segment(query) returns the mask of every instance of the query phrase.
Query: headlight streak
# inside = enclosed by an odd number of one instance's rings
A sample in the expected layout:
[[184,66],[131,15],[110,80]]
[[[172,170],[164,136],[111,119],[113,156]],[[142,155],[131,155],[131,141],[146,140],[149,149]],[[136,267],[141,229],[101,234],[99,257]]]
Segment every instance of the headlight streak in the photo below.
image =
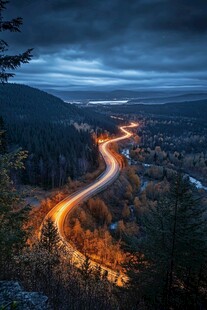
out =
[[[139,125],[135,123],[131,123],[131,125],[127,126],[120,127],[120,130],[125,134],[118,137],[104,142],[99,145],[99,150],[103,157],[106,164],[106,168],[105,171],[98,180],[96,180],[91,184],[78,191],[67,197],[57,204],[53,209],[49,211],[45,218],[43,222],[50,217],[54,221],[56,225],[61,239],[63,243],[67,248],[70,253],[72,252],[74,263],[75,263],[81,266],[85,259],[84,255],[72,247],[66,240],[65,231],[64,233],[65,220],[69,213],[82,202],[97,194],[99,192],[103,190],[108,186],[113,183],[118,176],[120,171],[120,164],[113,153],[109,149],[110,144],[126,139],[130,138],[133,134],[124,128],[133,128]],[[127,277],[124,275],[110,269],[97,263],[90,260],[90,263],[93,268],[101,267],[101,272],[108,272],[108,279],[113,282],[116,281],[118,285],[123,285],[123,283],[127,282]],[[42,224],[39,230],[41,231]]]

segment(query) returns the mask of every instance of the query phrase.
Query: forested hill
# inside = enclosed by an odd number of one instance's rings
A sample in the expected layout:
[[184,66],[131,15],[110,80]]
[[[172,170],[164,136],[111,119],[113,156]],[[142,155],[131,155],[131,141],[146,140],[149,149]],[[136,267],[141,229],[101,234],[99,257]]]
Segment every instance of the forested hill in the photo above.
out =
[[109,117],[102,115],[98,113],[89,111],[87,108],[80,108],[73,104],[66,103],[60,99],[54,96],[35,88],[30,87],[25,85],[13,84],[5,84],[0,86],[0,115],[2,115],[4,119],[8,119],[9,122],[14,119],[26,120],[31,122],[46,121],[56,121],[66,123],[71,122],[71,120],[79,122],[85,122],[94,127],[98,127],[114,132],[116,131],[116,126]]
[[19,118],[23,120],[29,118],[33,121],[42,120],[47,120],[51,121],[58,120],[68,120],[73,117],[78,115],[78,110],[76,106],[70,105],[66,106],[64,102],[58,98],[41,91],[37,89],[22,85],[14,84],[6,84],[0,86],[0,98],[1,114],[3,114],[3,117],[10,119],[15,118]]
[[207,99],[202,100],[190,101],[183,102],[179,102],[162,104],[129,104],[117,106],[105,106],[105,109],[113,112],[117,112],[127,114],[134,114],[132,113],[141,114],[154,115],[158,116],[173,117],[187,117],[195,119],[203,120],[207,120]]
[[[40,185],[44,187],[52,187],[61,186],[66,182],[68,177],[75,178],[95,168],[97,164],[98,152],[96,143],[93,139],[90,131],[92,128],[95,130],[102,128],[115,133],[116,127],[110,118],[88,110],[79,108],[77,106],[63,102],[62,100],[39,90],[27,86],[15,84],[0,85],[0,114],[3,118],[6,133],[8,148],[21,147],[30,153],[26,162],[26,170],[22,177],[24,182],[35,185]],[[72,124],[75,122],[79,124],[87,123],[88,125],[77,128]],[[3,125],[0,124],[0,129]]]

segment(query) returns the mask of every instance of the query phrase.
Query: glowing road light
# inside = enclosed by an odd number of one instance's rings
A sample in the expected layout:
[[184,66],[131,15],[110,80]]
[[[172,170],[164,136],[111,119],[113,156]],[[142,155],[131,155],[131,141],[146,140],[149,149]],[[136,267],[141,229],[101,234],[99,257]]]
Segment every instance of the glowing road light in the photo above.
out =
[[[131,125],[127,126],[121,126],[120,129],[125,135],[106,141],[99,145],[99,150],[102,155],[104,159],[106,164],[106,168],[104,173],[99,179],[95,181],[90,185],[82,189],[67,197],[57,204],[46,216],[45,220],[48,218],[52,218],[56,224],[60,237],[63,242],[68,248],[72,249],[72,247],[66,240],[64,229],[65,220],[67,216],[79,203],[84,201],[88,199],[102,190],[107,186],[113,183],[118,176],[120,169],[119,163],[115,157],[109,149],[109,145],[114,142],[117,142],[128,138],[132,136],[132,133],[126,130],[125,128],[133,128],[139,125],[135,123],[131,123]],[[119,275],[118,273],[97,263],[90,261],[91,265],[95,267],[99,266],[103,271],[107,271],[109,276],[108,278],[114,281]],[[84,255],[77,250],[73,249],[73,254],[77,262],[81,265],[85,259]],[[121,277],[126,280],[126,275]]]

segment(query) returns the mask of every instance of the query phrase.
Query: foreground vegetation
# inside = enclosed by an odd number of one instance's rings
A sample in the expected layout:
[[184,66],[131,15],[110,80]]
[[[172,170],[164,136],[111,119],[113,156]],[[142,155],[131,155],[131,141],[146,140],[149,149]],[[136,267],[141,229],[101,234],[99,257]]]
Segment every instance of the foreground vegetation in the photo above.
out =
[[[16,279],[21,280],[26,289],[42,291],[49,296],[52,309],[114,309],[126,309],[126,305],[132,309],[153,309],[170,308],[174,309],[205,308],[207,287],[206,276],[206,257],[207,252],[206,239],[206,211],[197,199],[196,193],[187,180],[178,175],[171,183],[171,189],[166,191],[158,200],[156,204],[146,207],[146,211],[139,216],[139,232],[137,241],[133,240],[133,246],[129,240],[128,256],[123,267],[128,273],[130,280],[126,287],[120,288],[106,280],[106,276],[100,276],[100,270],[95,271],[91,269],[89,260],[87,259],[80,270],[71,264],[70,255],[61,244],[55,227],[52,221],[48,220],[43,227],[41,240],[30,238],[30,228],[26,229],[29,209],[22,209],[17,199],[17,193],[13,187],[10,175],[11,170],[22,168],[22,160],[25,154],[20,152],[14,154],[2,153],[0,157],[1,177],[1,221],[0,236],[1,256],[0,273],[1,279]],[[96,219],[96,224],[107,225],[111,220],[110,212],[101,200],[91,200],[87,206],[92,214]],[[124,242],[124,236],[127,237],[127,232],[124,228],[119,226],[119,240]],[[126,208],[122,213],[125,218],[125,225],[132,220],[127,216]],[[138,179],[134,179],[134,184],[138,185]],[[128,194],[127,199],[132,199],[132,195]],[[93,219],[90,224],[95,225]]]
[[[140,163],[130,167],[126,165],[120,177],[109,190],[101,194],[99,198],[91,199],[79,208],[68,221],[68,239],[79,249],[86,254],[86,261],[79,270],[73,265],[71,254],[64,248],[59,239],[56,228],[50,219],[43,225],[42,236],[39,240],[35,232],[47,211],[62,197],[59,193],[56,200],[46,200],[42,205],[39,213],[22,205],[20,196],[15,188],[13,180],[16,171],[24,168],[23,162],[28,154],[19,150],[12,152],[8,150],[4,131],[1,131],[0,167],[1,175],[1,192],[0,196],[1,206],[1,213],[0,244],[1,250],[0,279],[13,279],[21,281],[26,290],[41,291],[49,297],[51,308],[56,309],[125,309],[129,307],[133,309],[194,309],[205,309],[207,305],[207,275],[206,204],[206,197],[189,183],[188,178],[168,167],[152,166],[144,168]],[[118,287],[113,283],[109,283],[106,274],[101,276],[100,269],[92,270],[88,256],[97,261],[113,269],[127,273],[130,281],[123,287]],[[148,178],[148,183],[143,189],[142,182]],[[66,186],[72,191],[73,181]],[[136,148],[132,148],[131,155],[136,154]],[[140,142],[136,135],[134,143]],[[116,223],[115,229],[110,225]],[[140,158],[134,158],[140,162]]]

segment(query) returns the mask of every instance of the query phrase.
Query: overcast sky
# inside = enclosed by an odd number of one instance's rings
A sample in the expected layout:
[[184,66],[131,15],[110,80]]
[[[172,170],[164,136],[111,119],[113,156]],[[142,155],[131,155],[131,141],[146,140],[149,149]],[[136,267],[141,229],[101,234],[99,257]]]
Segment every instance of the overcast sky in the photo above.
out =
[[21,16],[24,20],[21,34],[12,34],[6,33],[6,39],[10,46],[10,51],[21,52],[30,47],[34,47],[33,60],[28,64],[23,66],[16,75],[15,81],[46,89],[49,88],[71,90],[97,90],[159,88],[189,88],[204,89],[207,85],[207,0],[37,0],[11,0],[7,10],[4,15],[6,18]]

